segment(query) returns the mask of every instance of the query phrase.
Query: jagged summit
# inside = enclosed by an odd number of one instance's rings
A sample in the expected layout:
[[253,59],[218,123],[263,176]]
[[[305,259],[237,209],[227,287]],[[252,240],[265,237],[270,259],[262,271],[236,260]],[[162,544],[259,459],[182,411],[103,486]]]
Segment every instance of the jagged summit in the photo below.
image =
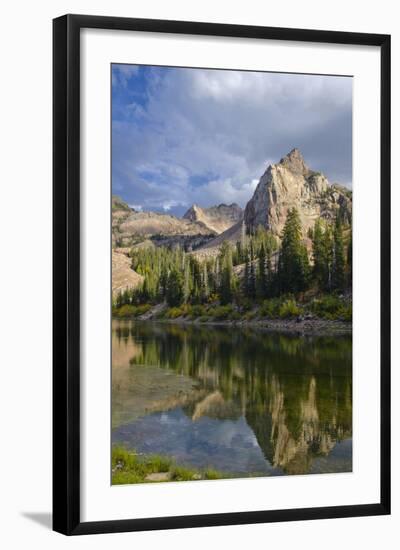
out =
[[297,174],[301,174],[305,176],[308,175],[309,171],[310,171],[306,164],[303,156],[301,152],[298,148],[294,148],[285,156],[280,160],[279,164],[283,166],[292,172]]

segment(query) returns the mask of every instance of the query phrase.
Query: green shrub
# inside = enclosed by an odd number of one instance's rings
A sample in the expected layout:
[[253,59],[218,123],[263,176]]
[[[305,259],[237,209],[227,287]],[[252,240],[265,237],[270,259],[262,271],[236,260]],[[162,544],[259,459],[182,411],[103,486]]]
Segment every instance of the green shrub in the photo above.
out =
[[325,313],[323,316],[324,318],[332,320],[337,320],[346,321],[350,322],[352,319],[352,308],[351,304],[347,305],[343,304],[339,307],[338,307],[336,311],[332,313]]
[[136,315],[136,317],[144,314],[150,310],[152,306],[149,304],[141,304],[136,307],[135,317]]
[[135,316],[136,312],[136,307],[131,305],[125,304],[127,305],[123,305],[119,308],[116,308],[113,314],[120,318],[131,317]]
[[218,302],[219,298],[218,294],[216,293],[211,293],[207,300],[208,304],[213,304],[217,302]]
[[342,307],[338,312],[338,318],[344,321],[352,322],[352,304],[348,304],[348,305]]
[[112,468],[114,468],[118,465],[123,467],[121,468],[133,468],[137,463],[137,455],[133,452],[129,451],[123,447],[117,446],[112,447]]
[[283,301],[276,298],[273,299],[264,300],[264,301],[261,306],[260,311],[260,315],[263,317],[275,318],[279,316],[279,311]]
[[179,317],[182,317],[184,314],[185,313],[183,309],[179,307],[171,307],[173,308],[169,308],[166,312],[165,317],[169,319],[175,319]]
[[217,320],[221,320],[228,319],[232,313],[233,309],[232,305],[228,304],[229,305],[222,306],[218,306],[214,308],[210,308],[208,311],[209,315],[213,317],[213,318]]
[[310,306],[313,313],[322,318],[333,320],[337,320],[352,321],[352,304],[345,302],[335,295],[325,295],[318,299],[315,299]]
[[200,305],[194,305],[192,306],[191,307],[190,313],[191,318],[197,318],[202,316],[205,315],[206,311],[206,309],[204,306]]
[[240,307],[241,311],[245,312],[249,311],[253,308],[254,302],[247,298],[241,298],[240,301]]
[[300,315],[301,314],[301,310],[293,299],[288,299],[282,303],[279,309],[279,317],[283,319],[287,319],[296,317]]
[[176,466],[172,469],[171,474],[171,480],[174,481],[189,481],[195,479],[196,479],[196,471],[184,467],[178,466]]
[[158,455],[151,455],[146,461],[146,468],[148,473],[153,473],[168,472],[172,464],[172,460],[167,457],[162,456]]
[[207,480],[214,480],[219,479],[221,478],[221,474],[217,471],[211,468],[210,468],[206,470],[204,474],[204,478]]
[[250,311],[246,312],[243,316],[244,319],[249,321],[255,319],[257,315],[257,311],[255,310]]
[[149,304],[142,304],[137,306],[126,304],[118,308],[114,306],[112,311],[113,315],[120,318],[124,318],[137,317],[145,313],[150,310],[152,306]]

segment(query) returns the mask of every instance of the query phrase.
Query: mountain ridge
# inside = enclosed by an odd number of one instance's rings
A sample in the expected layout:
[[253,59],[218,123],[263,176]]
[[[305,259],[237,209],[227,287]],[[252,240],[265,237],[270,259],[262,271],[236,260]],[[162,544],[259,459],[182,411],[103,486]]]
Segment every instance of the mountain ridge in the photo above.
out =
[[243,209],[235,203],[228,205],[222,202],[221,204],[209,207],[202,207],[194,203],[183,215],[183,219],[187,219],[194,222],[198,222],[202,223],[211,230],[219,234],[225,231],[243,218]]
[[213,238],[217,233],[206,226],[202,223],[172,216],[172,215],[149,211],[140,211],[129,208],[129,212],[126,208],[119,206],[112,209],[112,241],[114,247],[123,247],[132,246],[137,243],[146,239],[184,237],[190,239],[203,238]]
[[234,243],[239,240],[243,232],[254,233],[259,224],[280,239],[288,212],[292,208],[296,208],[299,212],[303,232],[303,236],[306,241],[309,229],[313,227],[316,219],[324,219],[331,223],[339,216],[345,224],[351,225],[352,211],[352,191],[337,183],[330,184],[328,180],[323,174],[308,167],[302,154],[298,148],[294,148],[278,162],[269,165],[262,175],[252,196],[243,209],[235,203],[228,204],[222,203],[209,207],[202,207],[194,203],[181,218],[167,214],[148,211],[137,211],[131,208],[119,197],[113,195],[112,204],[113,246],[130,247],[149,239],[154,244],[174,245],[180,244],[190,251],[194,250],[201,255],[207,251],[207,255],[215,253],[224,240]]

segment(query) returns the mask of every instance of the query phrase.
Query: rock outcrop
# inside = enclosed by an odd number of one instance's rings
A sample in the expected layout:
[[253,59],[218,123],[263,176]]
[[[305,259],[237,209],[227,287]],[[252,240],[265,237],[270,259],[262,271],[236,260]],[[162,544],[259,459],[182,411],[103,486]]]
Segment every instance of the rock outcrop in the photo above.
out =
[[223,204],[206,208],[202,208],[195,204],[184,214],[183,218],[197,223],[201,223],[210,230],[219,234],[227,230],[241,220],[243,216],[243,211],[241,207],[235,203],[229,205]]
[[248,231],[254,232],[259,224],[279,237],[282,232],[288,211],[295,206],[299,212],[305,236],[309,228],[313,226],[317,218],[322,218],[332,222],[339,213],[345,223],[351,223],[352,209],[352,192],[339,185],[330,185],[325,176],[308,168],[301,153],[298,149],[294,149],[277,163],[269,166],[261,178],[251,200],[247,203],[244,214],[244,220]]
[[143,281],[143,276],[135,272],[131,267],[131,260],[124,253],[113,250],[112,253],[112,292],[114,296],[127,289],[134,288],[141,285]]

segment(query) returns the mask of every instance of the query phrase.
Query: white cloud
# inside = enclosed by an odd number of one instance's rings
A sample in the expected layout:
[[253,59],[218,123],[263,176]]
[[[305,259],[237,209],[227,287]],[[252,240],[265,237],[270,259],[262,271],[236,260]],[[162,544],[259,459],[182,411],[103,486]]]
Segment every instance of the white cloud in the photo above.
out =
[[133,76],[137,74],[139,70],[139,66],[135,65],[119,64],[115,64],[112,68],[112,85],[115,86],[119,84],[125,88],[127,87],[129,79]]
[[180,205],[189,205],[194,202],[204,206],[222,202],[237,202],[243,206],[251,196],[258,181],[268,164],[277,161],[295,146],[300,148],[310,166],[325,173],[331,181],[351,181],[351,82],[350,78],[187,69],[163,70],[154,68],[148,85],[146,106],[129,103],[130,117],[113,125],[113,186],[122,185],[126,199],[143,204],[144,209],[154,207],[172,209]]

